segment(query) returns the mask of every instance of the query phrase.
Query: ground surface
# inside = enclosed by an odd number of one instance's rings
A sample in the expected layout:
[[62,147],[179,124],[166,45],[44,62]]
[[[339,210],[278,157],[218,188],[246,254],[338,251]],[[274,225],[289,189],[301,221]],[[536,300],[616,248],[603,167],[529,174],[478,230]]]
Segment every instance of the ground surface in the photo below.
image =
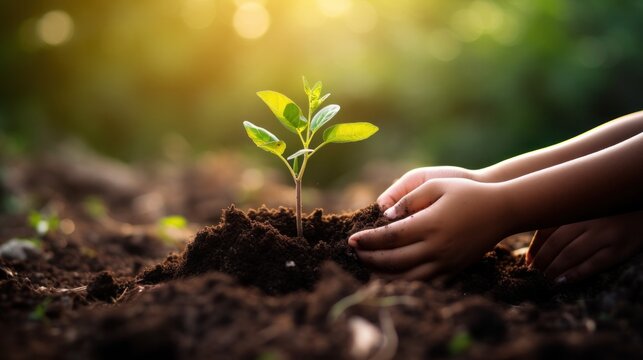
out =
[[[225,193],[199,194],[194,185],[208,182],[197,167],[173,172],[173,181],[154,183],[168,207],[175,211],[183,206],[191,224],[168,239],[154,222],[154,200],[129,169],[110,172],[120,180],[104,181],[60,164],[18,167],[6,177],[4,193],[18,200],[30,197],[31,204],[45,204],[44,211],[55,211],[62,221],[58,229],[40,237],[41,251],[27,253],[25,259],[0,259],[0,359],[63,359],[114,358],[158,359],[242,358],[242,359],[376,358],[638,358],[643,353],[643,261],[640,255],[624,265],[576,286],[554,287],[538,272],[526,268],[519,250],[529,239],[523,236],[507,240],[484,259],[447,284],[388,281],[371,276],[344,242],[350,233],[385,223],[374,205],[346,215],[327,215],[318,209],[305,218],[305,239],[294,238],[294,220],[290,210],[265,208],[245,212],[229,206]],[[0,246],[13,238],[38,238],[23,211],[0,215]],[[221,196],[223,215],[200,212],[194,208],[210,210]],[[106,213],[87,201],[88,196],[101,196]],[[177,189],[192,189],[168,202]]]

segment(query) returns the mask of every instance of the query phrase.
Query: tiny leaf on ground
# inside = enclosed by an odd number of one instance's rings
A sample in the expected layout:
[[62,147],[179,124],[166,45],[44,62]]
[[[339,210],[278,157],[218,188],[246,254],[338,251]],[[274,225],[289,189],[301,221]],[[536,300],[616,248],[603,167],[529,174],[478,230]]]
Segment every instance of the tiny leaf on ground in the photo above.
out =
[[450,355],[455,356],[460,355],[467,351],[471,347],[472,343],[472,339],[467,331],[460,331],[453,336],[448,344],[448,347]]
[[167,227],[182,229],[186,228],[187,224],[187,220],[182,216],[178,215],[174,215],[170,216],[164,217],[159,220],[159,224],[162,226]]

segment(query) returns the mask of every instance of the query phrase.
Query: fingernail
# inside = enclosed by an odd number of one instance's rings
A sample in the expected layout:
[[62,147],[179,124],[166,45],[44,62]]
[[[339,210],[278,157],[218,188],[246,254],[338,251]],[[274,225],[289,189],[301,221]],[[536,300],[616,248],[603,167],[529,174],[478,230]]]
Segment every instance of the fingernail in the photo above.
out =
[[383,215],[388,218],[390,219],[394,219],[395,218],[397,214],[396,211],[396,207],[391,207],[385,211]]
[[567,280],[566,276],[560,276],[554,280],[555,284],[558,285],[562,285],[566,283],[567,281]]
[[355,236],[350,236],[348,240],[348,245],[352,247],[356,247],[358,244],[358,238]]

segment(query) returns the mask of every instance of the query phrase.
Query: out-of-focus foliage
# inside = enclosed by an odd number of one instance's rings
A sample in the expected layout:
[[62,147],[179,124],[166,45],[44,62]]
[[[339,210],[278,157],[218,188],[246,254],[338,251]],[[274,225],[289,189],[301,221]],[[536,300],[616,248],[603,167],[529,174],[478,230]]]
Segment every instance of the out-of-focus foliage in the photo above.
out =
[[[275,89],[285,93],[298,93],[301,75],[321,79],[334,91],[332,96],[343,105],[340,122],[372,121],[383,130],[377,141],[353,144],[354,150],[328,149],[311,169],[311,177],[326,183],[364,159],[363,152],[374,158],[413,160],[427,164],[446,163],[475,167],[564,139],[614,117],[643,108],[643,2],[639,0],[608,1],[514,0],[497,1],[485,0],[182,0],[92,1],[70,0],[62,1],[2,1],[0,8],[0,136],[3,151],[29,151],[66,137],[80,137],[99,150],[125,159],[143,159],[171,152],[178,133],[196,150],[231,148],[253,153],[239,122],[250,118],[263,127],[272,120],[253,94],[259,89]],[[294,134],[285,131],[275,134],[289,141]],[[257,161],[276,161],[262,156]]]

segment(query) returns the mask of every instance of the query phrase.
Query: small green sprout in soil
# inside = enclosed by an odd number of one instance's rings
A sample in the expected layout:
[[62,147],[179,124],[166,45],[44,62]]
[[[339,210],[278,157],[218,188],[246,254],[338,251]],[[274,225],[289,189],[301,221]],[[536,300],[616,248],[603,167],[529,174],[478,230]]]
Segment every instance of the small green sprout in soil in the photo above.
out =
[[187,229],[187,220],[183,216],[177,215],[173,215],[164,217],[158,220],[157,225],[157,231],[158,235],[166,244],[170,245],[174,245],[179,242],[182,235],[182,230]]
[[323,141],[316,146],[312,146],[313,139],[316,133],[336,115],[340,109],[340,105],[332,104],[317,110],[330,95],[329,93],[322,96],[322,84],[319,80],[311,87],[304,77],[303,79],[305,92],[308,99],[308,112],[306,117],[301,108],[285,95],[271,90],[259,91],[257,94],[266,104],[284,127],[298,136],[303,147],[286,158],[283,155],[286,149],[286,143],[264,128],[259,127],[246,120],[243,124],[248,135],[256,146],[279,157],[288,169],[295,184],[296,194],[296,215],[297,237],[303,237],[301,188],[303,175],[310,158],[324,146],[330,143],[342,143],[355,142],[367,139],[379,130],[377,126],[367,122],[340,123],[327,128],[323,133]]
[[28,224],[37,232],[38,236],[43,236],[51,231],[55,231],[59,228],[60,221],[58,217],[54,215],[49,216],[41,212],[35,211],[30,211],[28,218]]
[[107,207],[103,199],[97,196],[87,196],[83,201],[83,207],[85,211],[92,219],[97,220],[104,219],[107,215]]
[[29,319],[31,320],[38,321],[42,321],[47,319],[46,316],[46,312],[49,305],[52,300],[51,298],[45,298],[41,303],[37,305],[35,309],[29,314]]
[[451,356],[457,356],[462,354],[466,352],[471,347],[472,343],[472,339],[467,331],[460,331],[455,333],[451,339],[448,344],[448,351]]

